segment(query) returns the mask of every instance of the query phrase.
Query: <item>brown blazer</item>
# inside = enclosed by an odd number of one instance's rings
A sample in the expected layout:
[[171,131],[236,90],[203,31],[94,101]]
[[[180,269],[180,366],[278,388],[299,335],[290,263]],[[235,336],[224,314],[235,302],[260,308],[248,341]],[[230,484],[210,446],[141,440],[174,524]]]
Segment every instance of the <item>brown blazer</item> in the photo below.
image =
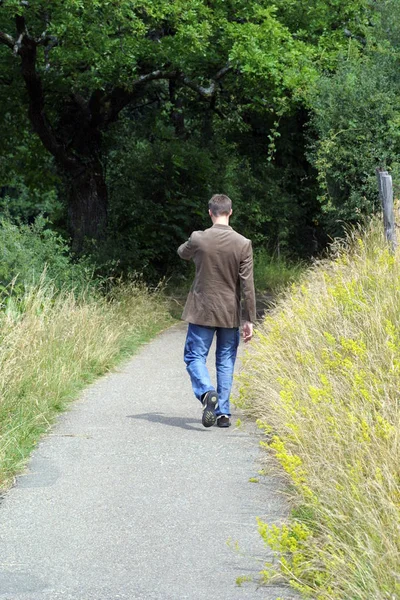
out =
[[241,290],[243,295],[243,320],[254,322],[255,318],[255,297],[253,275],[253,258],[251,241],[234,231],[229,225],[215,224],[209,230],[193,232],[189,240],[180,246],[178,250],[179,256],[186,260],[193,259],[196,267],[195,279],[188,296],[182,317],[186,321],[198,325],[233,328],[240,326],[240,304]]

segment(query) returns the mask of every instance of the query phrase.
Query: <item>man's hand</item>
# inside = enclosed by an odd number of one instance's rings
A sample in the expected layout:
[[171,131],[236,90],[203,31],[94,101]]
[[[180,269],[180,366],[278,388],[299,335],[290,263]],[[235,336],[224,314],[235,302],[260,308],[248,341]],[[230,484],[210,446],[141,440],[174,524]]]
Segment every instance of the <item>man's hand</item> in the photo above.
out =
[[252,339],[253,335],[253,325],[251,322],[247,321],[243,323],[243,338],[245,343],[249,342]]

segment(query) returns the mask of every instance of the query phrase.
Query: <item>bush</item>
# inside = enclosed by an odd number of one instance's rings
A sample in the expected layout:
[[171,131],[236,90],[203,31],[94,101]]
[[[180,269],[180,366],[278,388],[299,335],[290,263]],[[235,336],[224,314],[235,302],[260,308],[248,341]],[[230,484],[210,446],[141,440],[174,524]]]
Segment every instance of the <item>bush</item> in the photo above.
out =
[[400,264],[398,255],[392,256],[382,241],[381,224],[374,223],[366,234],[353,233],[347,245],[336,249],[336,259],[318,264],[310,271],[301,283],[293,286],[281,299],[274,313],[267,316],[257,333],[256,341],[248,352],[241,380],[241,402],[257,419],[266,436],[264,444],[286,471],[295,506],[290,524],[279,527],[260,522],[260,531],[264,539],[279,555],[279,567],[266,566],[263,575],[266,581],[282,575],[306,597],[316,600],[381,600],[398,598],[400,594],[399,572],[400,556],[400,445],[399,441],[400,409],[399,399],[400,377]]
[[351,56],[341,59],[336,74],[321,76],[313,101],[313,112],[311,124],[317,139],[310,147],[310,158],[318,171],[323,224],[332,237],[343,235],[343,225],[365,221],[380,207],[375,169],[381,167],[391,170],[396,184],[400,176],[399,154],[400,150],[399,123],[400,115],[398,66],[389,52],[370,51],[366,56]]
[[74,262],[66,241],[58,234],[48,227],[48,222],[39,216],[32,225],[13,223],[5,219],[0,221],[0,251],[2,258],[0,266],[0,291],[8,295],[12,289],[13,293],[22,294],[26,286],[37,284],[43,277],[48,280],[59,289],[63,288],[84,290],[91,281],[93,285],[92,276],[93,270],[89,263],[84,260]]

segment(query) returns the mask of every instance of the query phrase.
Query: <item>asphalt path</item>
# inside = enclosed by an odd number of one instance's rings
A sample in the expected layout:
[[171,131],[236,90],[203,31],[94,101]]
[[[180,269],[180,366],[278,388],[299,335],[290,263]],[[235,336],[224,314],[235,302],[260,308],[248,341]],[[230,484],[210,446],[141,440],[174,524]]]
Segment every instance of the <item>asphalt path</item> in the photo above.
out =
[[284,515],[286,507],[275,480],[267,477],[257,484],[248,480],[259,475],[260,459],[257,434],[248,427],[202,428],[200,404],[193,398],[182,358],[185,333],[184,325],[178,325],[158,336],[126,364],[88,388],[37,447],[25,472],[0,502],[0,600],[269,600],[294,596],[284,587],[262,588],[253,582],[236,585],[237,576],[256,576],[268,554],[257,531],[256,516],[277,523]]

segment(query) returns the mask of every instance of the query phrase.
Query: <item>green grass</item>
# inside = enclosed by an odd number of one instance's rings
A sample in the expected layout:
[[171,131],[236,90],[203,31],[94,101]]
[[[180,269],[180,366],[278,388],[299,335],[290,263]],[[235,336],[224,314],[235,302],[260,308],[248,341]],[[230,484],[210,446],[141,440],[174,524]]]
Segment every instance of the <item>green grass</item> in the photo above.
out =
[[41,434],[47,430],[58,412],[64,409],[84,386],[134,352],[138,347],[172,322],[167,302],[158,291],[152,292],[142,285],[130,284],[116,286],[107,298],[92,293],[78,297],[72,292],[58,292],[48,284],[42,284],[38,287],[29,289],[20,299],[9,298],[0,316],[0,487],[5,488],[22,467]]
[[267,292],[274,294],[280,291],[290,283],[297,281],[306,268],[304,263],[300,262],[291,262],[283,257],[278,258],[270,255],[265,251],[261,250],[255,252],[254,259],[254,275],[255,287],[257,292]]
[[381,222],[374,222],[366,233],[354,232],[346,244],[336,248],[332,259],[316,264],[294,285],[281,296],[274,311],[266,316],[245,358],[240,383],[240,404],[254,417],[265,434],[263,448],[287,476],[287,491],[292,497],[294,508],[291,521],[280,526],[258,522],[263,541],[277,553],[276,565],[266,565],[262,575],[266,582],[282,577],[305,597],[315,600],[393,600],[400,597],[400,395],[400,255],[392,256],[383,240]]

